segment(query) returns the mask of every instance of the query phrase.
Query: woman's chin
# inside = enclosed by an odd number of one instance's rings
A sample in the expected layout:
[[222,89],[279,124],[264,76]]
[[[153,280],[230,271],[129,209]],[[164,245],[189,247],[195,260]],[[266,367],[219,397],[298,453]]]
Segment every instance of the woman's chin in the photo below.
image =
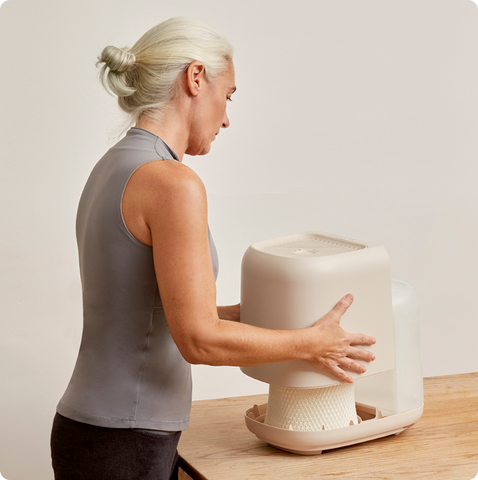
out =
[[211,143],[207,143],[209,144],[203,144],[203,145],[192,148],[187,149],[185,153],[191,156],[195,156],[206,155],[211,149]]

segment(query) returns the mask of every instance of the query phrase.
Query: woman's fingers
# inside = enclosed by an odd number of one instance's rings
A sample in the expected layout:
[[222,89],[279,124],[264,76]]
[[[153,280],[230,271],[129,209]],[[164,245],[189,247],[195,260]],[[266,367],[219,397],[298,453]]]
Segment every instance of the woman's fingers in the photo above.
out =
[[352,345],[365,345],[370,346],[376,343],[376,339],[372,336],[359,333],[348,333],[349,337],[349,344]]
[[353,302],[354,298],[351,294],[347,294],[338,302],[328,315],[339,325],[341,318]]
[[366,373],[366,368],[359,363],[348,357],[343,357],[338,364],[329,364],[328,367],[331,373],[338,377],[339,379],[348,383],[352,383],[353,381],[352,377],[345,372],[344,369],[361,374]]
[[347,357],[362,360],[369,362],[375,360],[375,355],[374,353],[360,348],[354,347],[350,347],[347,352]]
[[375,337],[359,333],[353,333],[345,332],[340,326],[340,320],[344,314],[352,304],[354,300],[352,294],[348,294],[343,297],[329,313],[323,317],[314,325],[320,333],[319,342],[324,346],[319,351],[317,356],[311,362],[321,368],[327,370],[342,381],[348,383],[353,382],[352,377],[347,374],[345,370],[362,374],[366,372],[366,368],[359,361],[369,362],[375,360],[375,354],[363,348],[358,347],[358,345],[370,346],[376,343]]
[[366,367],[365,367],[356,361],[348,357],[344,357],[340,362],[340,367],[361,374],[366,372]]
[[[354,300],[353,296],[350,294],[348,294],[343,297],[329,313],[327,316],[331,317],[339,325],[341,319],[344,314],[352,304]],[[370,346],[376,343],[376,339],[372,336],[367,335],[363,334],[349,334],[350,340],[350,345],[366,345]]]
[[335,366],[331,366],[329,367],[329,371],[339,379],[347,383],[353,383],[353,381],[352,377],[347,374],[337,365]]

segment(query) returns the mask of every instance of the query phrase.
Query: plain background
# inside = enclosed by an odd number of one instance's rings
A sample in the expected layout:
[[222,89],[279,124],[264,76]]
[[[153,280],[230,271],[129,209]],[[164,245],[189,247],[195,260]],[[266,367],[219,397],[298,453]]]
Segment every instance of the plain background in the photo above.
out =
[[[208,157],[186,158],[185,162],[199,173],[208,188],[210,224],[220,256],[218,304],[239,302],[240,262],[246,247],[257,241],[305,231],[318,230],[383,244],[391,257],[393,277],[410,283],[417,292],[421,303],[423,368],[425,377],[478,371],[477,273],[478,195],[478,8],[471,0],[240,0],[183,0],[112,0],[69,2],[62,0],[7,0],[0,8],[0,263],[0,368],[1,382],[0,471],[7,480],[50,480],[49,431],[56,404],[65,389],[75,361],[81,334],[81,295],[74,228],[77,203],[90,169],[114,142],[119,115],[115,100],[100,87],[94,62],[105,45],[130,46],[149,28],[175,15],[197,18],[224,34],[234,46],[238,90],[228,108],[232,127],[220,133]],[[268,387],[245,376],[237,368],[194,366],[194,399],[265,393]]]

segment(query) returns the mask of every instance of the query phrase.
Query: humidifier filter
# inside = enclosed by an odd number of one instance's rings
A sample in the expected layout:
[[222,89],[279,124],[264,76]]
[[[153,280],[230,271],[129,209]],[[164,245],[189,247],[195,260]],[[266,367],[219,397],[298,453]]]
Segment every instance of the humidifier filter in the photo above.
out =
[[346,427],[358,423],[355,403],[354,384],[340,384],[335,386],[309,389],[291,388],[274,385],[270,385],[267,409],[264,424],[284,429],[299,431],[311,431],[328,430]]

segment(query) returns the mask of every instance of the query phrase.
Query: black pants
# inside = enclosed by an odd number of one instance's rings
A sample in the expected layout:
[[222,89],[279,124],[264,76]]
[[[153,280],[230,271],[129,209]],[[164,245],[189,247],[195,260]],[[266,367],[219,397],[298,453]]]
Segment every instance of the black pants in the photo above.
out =
[[56,414],[53,423],[51,438],[51,448],[53,469],[55,474],[55,480],[178,480],[178,458],[177,447],[181,432],[169,435],[164,435],[131,429],[120,429],[95,426],[78,422]]

